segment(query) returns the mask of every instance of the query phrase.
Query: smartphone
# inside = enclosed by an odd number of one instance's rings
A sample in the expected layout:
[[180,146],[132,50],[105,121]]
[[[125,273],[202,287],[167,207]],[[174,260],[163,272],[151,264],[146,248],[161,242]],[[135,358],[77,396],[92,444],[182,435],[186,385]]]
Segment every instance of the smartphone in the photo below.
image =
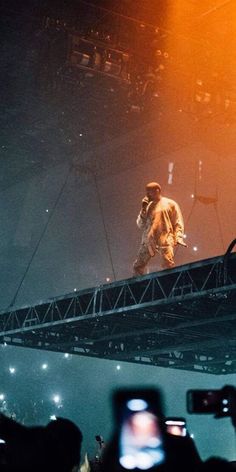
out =
[[118,460],[123,469],[128,470],[138,469],[143,470],[147,470],[164,463],[165,459],[163,417],[160,406],[160,400],[159,393],[155,390],[150,390],[128,391],[121,391],[116,394],[115,403],[116,415],[118,422]]
[[187,393],[187,409],[189,413],[195,413],[210,414],[223,412],[224,407],[228,408],[227,407],[227,398],[223,398],[222,390],[189,390]]
[[170,435],[185,437],[187,434],[186,424],[186,420],[183,418],[179,418],[175,417],[173,418],[167,418],[165,421],[166,429],[167,433],[172,434]]

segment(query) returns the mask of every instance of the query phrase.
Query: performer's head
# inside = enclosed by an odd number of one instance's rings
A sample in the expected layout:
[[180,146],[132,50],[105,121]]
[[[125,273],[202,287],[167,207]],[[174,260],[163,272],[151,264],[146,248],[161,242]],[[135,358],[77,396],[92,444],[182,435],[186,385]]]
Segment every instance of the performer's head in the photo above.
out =
[[161,191],[161,187],[159,183],[155,182],[151,182],[146,185],[146,194],[150,201],[157,201],[160,199]]

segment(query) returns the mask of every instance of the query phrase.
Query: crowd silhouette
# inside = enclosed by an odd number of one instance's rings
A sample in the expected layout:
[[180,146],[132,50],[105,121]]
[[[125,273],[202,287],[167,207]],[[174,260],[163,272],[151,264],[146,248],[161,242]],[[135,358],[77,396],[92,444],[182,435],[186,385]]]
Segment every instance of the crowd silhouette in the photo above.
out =
[[[127,471],[170,472],[182,471],[199,472],[224,472],[236,470],[236,462],[230,462],[218,457],[211,457],[205,461],[202,460],[193,439],[189,434],[183,418],[166,419],[163,413],[160,391],[153,389],[124,389],[115,392],[113,397],[114,413],[114,432],[109,441],[105,443],[102,436],[96,436],[98,449],[95,457],[89,461],[87,454],[81,465],[81,457],[82,433],[77,425],[68,419],[58,417],[50,422],[45,426],[27,426],[20,423],[0,412],[0,471],[5,472],[77,472],[123,472]],[[195,391],[195,398],[200,397],[200,402],[191,405],[191,412],[208,412],[214,413],[216,417],[230,416],[234,427],[236,420],[236,388],[227,386],[217,391]]]

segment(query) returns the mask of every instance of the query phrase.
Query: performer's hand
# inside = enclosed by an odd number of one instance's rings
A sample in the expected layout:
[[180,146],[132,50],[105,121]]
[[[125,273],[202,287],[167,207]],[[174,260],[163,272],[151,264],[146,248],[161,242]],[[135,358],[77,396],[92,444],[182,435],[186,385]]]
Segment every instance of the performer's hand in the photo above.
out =
[[145,218],[147,215],[147,207],[149,203],[149,200],[147,196],[145,196],[142,200],[141,207],[141,211],[140,213],[142,218]]
[[146,195],[142,200],[142,210],[146,210],[147,207],[149,203],[149,199]]
[[150,229],[147,235],[148,241],[151,242],[154,240],[154,233],[153,229]]
[[177,238],[175,244],[176,245],[180,245],[186,247],[187,247],[187,245],[182,238]]
[[151,256],[152,258],[156,253],[156,245],[154,237],[154,233],[152,229],[151,229],[148,234],[147,236],[148,240],[148,249]]

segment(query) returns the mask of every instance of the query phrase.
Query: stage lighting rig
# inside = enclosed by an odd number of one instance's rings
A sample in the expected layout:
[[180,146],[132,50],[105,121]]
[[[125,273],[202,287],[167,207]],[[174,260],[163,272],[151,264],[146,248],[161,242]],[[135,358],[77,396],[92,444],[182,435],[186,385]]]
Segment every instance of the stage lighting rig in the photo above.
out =
[[130,80],[129,64],[130,60],[130,56],[128,52],[117,49],[106,44],[101,41],[93,39],[86,39],[75,33],[69,34],[69,42],[67,60],[67,64],[73,67],[89,71],[93,73],[98,73],[110,76],[123,81],[129,82]]

